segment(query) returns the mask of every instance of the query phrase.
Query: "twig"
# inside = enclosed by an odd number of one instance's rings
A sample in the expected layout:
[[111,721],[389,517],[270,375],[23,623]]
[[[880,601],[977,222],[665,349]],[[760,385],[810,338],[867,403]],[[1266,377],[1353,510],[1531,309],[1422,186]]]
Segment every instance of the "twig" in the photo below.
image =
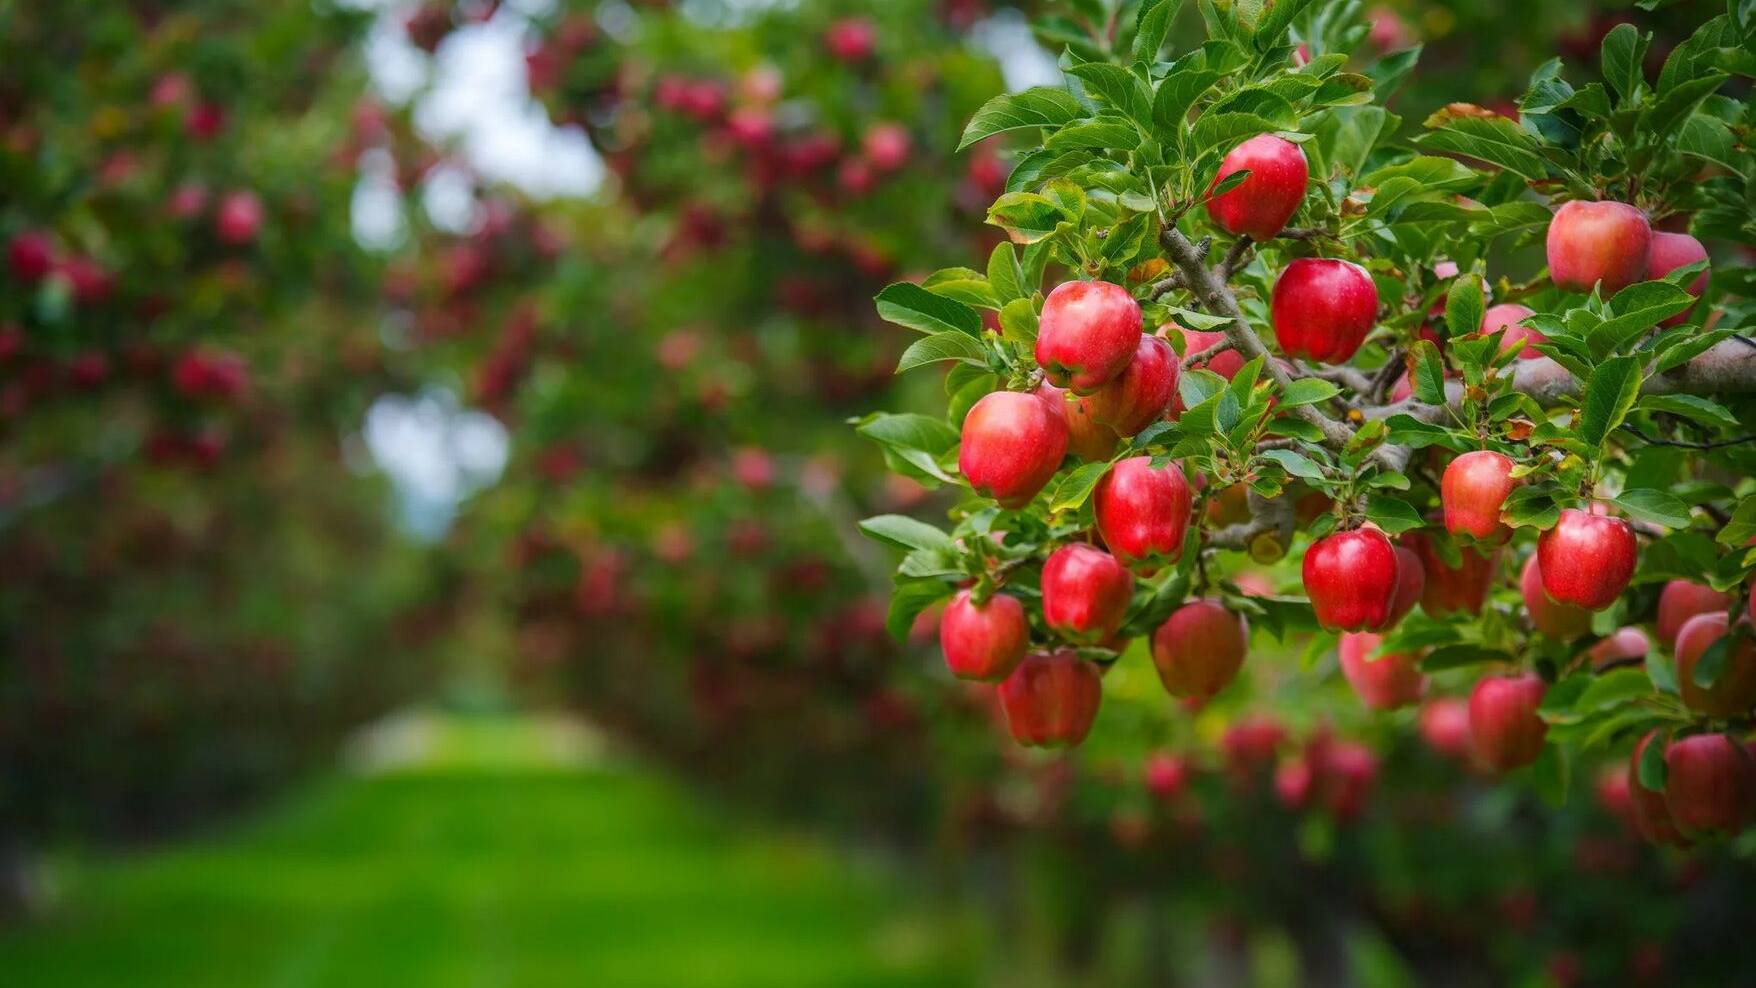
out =
[[1287,239],[1307,241],[1322,239],[1335,239],[1328,231],[1315,228],[1289,228],[1280,231],[1278,237]]
[[1210,534],[1207,539],[1207,545],[1213,548],[1246,549],[1254,541],[1265,535],[1274,535],[1283,551],[1291,544],[1296,521],[1293,498],[1264,499],[1252,490],[1247,494],[1247,503],[1251,516],[1250,520],[1225,527]]
[[1303,375],[1322,379],[1350,389],[1363,398],[1370,400],[1373,386],[1372,382],[1364,373],[1351,367],[1341,366],[1313,368],[1300,363],[1299,370]]
[[1182,367],[1188,368],[1198,363],[1208,361],[1222,352],[1232,349],[1233,345],[1228,337],[1201,350],[1186,355],[1182,361]]
[[1222,282],[1229,281],[1230,277],[1239,268],[1240,264],[1253,245],[1251,237],[1246,234],[1239,237],[1228,250],[1221,262],[1216,273],[1217,278]]
[[1184,282],[1180,272],[1171,275],[1152,284],[1148,290],[1148,296],[1155,301],[1170,292],[1184,287]]
[[1631,424],[1623,423],[1620,428],[1630,433],[1648,445],[1673,447],[1697,450],[1712,450],[1756,441],[1756,435],[1750,435],[1727,440],[1706,442],[1656,438],[1645,434]]

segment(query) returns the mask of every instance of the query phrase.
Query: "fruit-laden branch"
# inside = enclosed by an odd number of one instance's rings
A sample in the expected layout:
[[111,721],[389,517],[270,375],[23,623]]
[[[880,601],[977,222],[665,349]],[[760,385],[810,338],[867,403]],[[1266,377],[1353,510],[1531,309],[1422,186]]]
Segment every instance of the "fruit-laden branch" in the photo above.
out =
[[1268,499],[1262,497],[1252,490],[1246,495],[1250,519],[1215,531],[1207,539],[1208,548],[1248,549],[1258,538],[1271,535],[1282,552],[1291,545],[1296,523],[1293,497],[1283,497]]

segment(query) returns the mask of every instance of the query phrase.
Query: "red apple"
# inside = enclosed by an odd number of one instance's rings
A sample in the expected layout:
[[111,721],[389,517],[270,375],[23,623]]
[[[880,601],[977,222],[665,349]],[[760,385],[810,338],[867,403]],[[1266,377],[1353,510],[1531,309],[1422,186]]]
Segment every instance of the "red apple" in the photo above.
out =
[[1585,633],[1590,628],[1591,616],[1589,611],[1571,605],[1555,603],[1543,589],[1541,565],[1538,556],[1534,552],[1528,559],[1521,573],[1520,586],[1526,608],[1536,629],[1547,636],[1560,640],[1569,640]]
[[1042,570],[1041,585],[1044,619],[1048,627],[1081,644],[1099,645],[1115,637],[1131,601],[1133,581],[1127,570],[1109,553],[1083,543],[1063,545],[1049,556]]
[[1321,363],[1343,363],[1352,358],[1374,325],[1379,302],[1377,290],[1370,276],[1356,263],[1335,259],[1296,258],[1280,274],[1271,293],[1271,322],[1280,348],[1288,357],[1309,359]]
[[1208,698],[1215,695],[1234,679],[1246,655],[1249,628],[1243,618],[1228,611],[1216,600],[1203,599],[1190,602],[1177,609],[1155,632],[1152,639],[1152,657],[1163,687],[1171,696]]
[[1699,614],[1685,622],[1675,641],[1678,686],[1683,703],[1692,710],[1718,718],[1742,717],[1756,705],[1756,641],[1749,636],[1749,627],[1740,627],[1741,633],[1728,647],[1729,651],[1712,688],[1699,687],[1694,680],[1694,673],[1700,659],[1714,643],[1727,636],[1730,619],[1724,611]]
[[1181,557],[1192,506],[1191,490],[1180,468],[1174,462],[1154,470],[1149,456],[1127,458],[1113,465],[1097,485],[1093,496],[1096,525],[1106,545],[1122,562],[1130,564],[1145,560],[1174,562]]
[[1076,746],[1083,741],[1095,719],[1101,702],[1101,678],[1096,665],[1081,659],[1073,649],[1058,649],[1052,652],[1035,652],[1025,657],[998,688],[998,696],[1012,736],[1020,745],[1052,748]]
[[1425,686],[1425,678],[1418,669],[1418,655],[1403,653],[1391,653],[1374,656],[1384,639],[1376,633],[1343,633],[1339,644],[1340,665],[1347,681],[1365,705],[1374,710],[1390,710],[1418,702]]
[[1733,601],[1732,595],[1714,590],[1706,585],[1685,580],[1673,580],[1666,583],[1660,595],[1656,616],[1657,631],[1660,641],[1674,646],[1678,634],[1686,622],[1697,615],[1716,611],[1727,612]]
[[1394,627],[1408,614],[1421,599],[1425,586],[1425,572],[1419,557],[1408,549],[1398,546],[1393,546],[1398,562],[1398,581],[1390,612],[1384,623],[1373,630],[1384,631]]
[[1633,820],[1636,830],[1648,841],[1656,844],[1686,847],[1690,842],[1681,834],[1671,816],[1664,791],[1649,790],[1639,781],[1639,766],[1646,748],[1657,737],[1657,731],[1650,732],[1638,742],[1628,762],[1627,771],[1628,786],[1633,805]]
[[1756,813],[1756,764],[1743,746],[1724,734],[1701,734],[1678,739],[1670,744],[1664,753],[1667,770],[1665,799],[1671,818],[1684,836],[1693,838],[1737,836],[1749,824]]
[[1087,395],[1119,376],[1137,354],[1142,328],[1140,305],[1121,286],[1106,282],[1069,281],[1056,287],[1044,301],[1035,348],[1035,358],[1053,384]]
[[1087,401],[1092,417],[1123,437],[1132,437],[1165,414],[1178,396],[1180,361],[1169,343],[1158,337],[1140,334],[1135,354],[1119,376],[1098,388]]
[[1469,717],[1469,707],[1466,701],[1457,698],[1443,697],[1428,702],[1420,711],[1418,725],[1421,735],[1428,745],[1441,755],[1456,758],[1467,758],[1471,752]]
[[1624,203],[1572,201],[1563,205],[1555,214],[1548,229],[1546,248],[1551,278],[1556,287],[1586,293],[1601,282],[1601,293],[1607,297],[1641,279],[1646,271],[1652,236],[1650,224],[1644,213]]
[[[1204,332],[1185,328],[1174,323],[1167,323],[1160,327],[1157,335],[1168,340],[1174,335],[1179,336],[1183,343],[1185,357],[1208,350],[1227,339],[1225,332]],[[1247,361],[1236,349],[1225,349],[1191,367],[1206,367],[1230,382]]]
[[1399,584],[1399,559],[1387,537],[1377,528],[1362,528],[1332,534],[1318,540],[1307,550],[1302,567],[1303,584],[1321,626],[1329,630],[1358,631],[1382,627],[1392,613]]
[[1508,457],[1495,451],[1477,450],[1460,455],[1447,466],[1441,481],[1441,500],[1446,530],[1454,535],[1467,534],[1479,540],[1501,541],[1506,533],[1500,517],[1506,500],[1518,482],[1511,474],[1515,463]]
[[[1699,240],[1685,233],[1653,231],[1644,276],[1644,280],[1660,280],[1676,269],[1709,259],[1708,253]],[[1699,298],[1707,287],[1710,272],[1704,271],[1685,287],[1689,294]],[[1693,306],[1659,324],[1664,327],[1674,326],[1686,321]]]
[[215,225],[216,235],[221,242],[235,246],[242,246],[254,242],[259,234],[263,223],[264,211],[260,199],[251,191],[238,191],[227,194],[220,202],[215,213]]
[[1546,335],[1535,329],[1523,324],[1523,320],[1534,314],[1534,310],[1519,304],[1508,303],[1492,306],[1486,310],[1479,331],[1481,336],[1489,336],[1497,332],[1504,331],[1500,346],[1501,354],[1517,349],[1519,359],[1529,360],[1544,356],[1534,346],[1547,341]]
[[1459,546],[1460,566],[1454,569],[1445,564],[1426,533],[1417,530],[1402,534],[1401,539],[1415,554],[1421,563],[1425,579],[1420,603],[1424,612],[1433,617],[1441,617],[1454,613],[1479,614],[1498,571],[1499,550],[1494,550],[1486,555],[1471,547]]
[[1244,716],[1227,727],[1221,737],[1221,747],[1226,759],[1228,770],[1237,781],[1246,781],[1259,770],[1272,763],[1287,734],[1285,727],[1271,716],[1258,714]]
[[1542,750],[1547,727],[1537,712],[1546,690],[1542,680],[1533,674],[1487,677],[1478,682],[1469,699],[1470,727],[1474,749],[1486,765],[1497,771],[1504,772],[1535,762]]
[[1554,601],[1599,611],[1611,605],[1626,587],[1634,571],[1637,551],[1634,531],[1627,521],[1578,509],[1562,510],[1558,523],[1539,537],[1537,548],[1543,588]]
[[1067,451],[1069,436],[1065,418],[1035,394],[1002,391],[986,395],[971,408],[962,426],[959,468],[972,487],[983,496],[992,497],[1004,507],[1014,509],[1026,506],[1054,475]]
[[1039,385],[1037,394],[1047,401],[1066,422],[1069,434],[1069,450],[1084,462],[1098,462],[1107,460],[1113,455],[1120,440],[1114,430],[1098,421],[1091,412],[1091,397],[1080,397],[1044,381]]
[[1594,669],[1600,669],[1608,665],[1629,660],[1643,660],[1651,649],[1651,642],[1644,631],[1637,627],[1630,626],[1619,629],[1589,648],[1587,654]]
[[867,131],[862,142],[866,158],[879,172],[890,172],[900,169],[907,163],[913,143],[906,127],[895,122],[881,122],[872,125]]
[[1143,777],[1146,788],[1157,800],[1166,801],[1174,799],[1183,791],[1191,774],[1191,768],[1187,760],[1167,752],[1156,752],[1148,757],[1143,768]]
[[863,61],[871,57],[875,50],[877,35],[876,27],[871,21],[858,17],[850,17],[834,22],[825,34],[826,46],[832,56],[841,61],[849,63]]
[[1339,820],[1346,821],[1357,818],[1363,810],[1376,781],[1378,772],[1378,759],[1371,749],[1355,741],[1338,741],[1327,748],[1321,770],[1322,780],[1320,794],[1324,807]]
[[1275,238],[1296,212],[1304,197],[1309,177],[1308,161],[1299,146],[1271,134],[1262,134],[1245,141],[1226,154],[1209,190],[1237,171],[1248,170],[1248,176],[1230,190],[1208,201],[1207,209],[1214,222],[1228,233],[1249,236],[1260,242]]
[[961,680],[998,681],[1006,678],[1023,658],[1028,646],[1029,630],[1023,606],[1016,598],[996,592],[984,605],[975,603],[969,590],[961,590],[946,607],[939,624],[939,635],[942,651],[952,673]]
[[53,240],[47,233],[28,230],[15,234],[8,246],[8,263],[13,278],[24,285],[33,285],[44,279],[56,266],[56,254]]

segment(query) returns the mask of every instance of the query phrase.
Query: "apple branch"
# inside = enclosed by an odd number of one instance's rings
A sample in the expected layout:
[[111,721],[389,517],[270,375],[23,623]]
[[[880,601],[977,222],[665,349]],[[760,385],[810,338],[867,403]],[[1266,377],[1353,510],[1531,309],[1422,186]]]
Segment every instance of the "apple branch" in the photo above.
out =
[[1251,490],[1246,497],[1251,519],[1215,531],[1206,538],[1208,548],[1245,549],[1265,536],[1273,536],[1283,552],[1291,545],[1296,522],[1293,499],[1289,497],[1266,499]]

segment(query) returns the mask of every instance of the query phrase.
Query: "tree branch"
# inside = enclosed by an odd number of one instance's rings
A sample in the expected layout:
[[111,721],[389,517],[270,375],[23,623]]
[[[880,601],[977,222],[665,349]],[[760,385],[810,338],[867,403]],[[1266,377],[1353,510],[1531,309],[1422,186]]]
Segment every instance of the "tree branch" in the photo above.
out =
[[1239,237],[1228,250],[1227,254],[1222,260],[1216,273],[1218,280],[1223,283],[1228,281],[1232,274],[1237,271],[1253,244],[1253,240],[1246,234]]
[[1247,496],[1250,520],[1225,527],[1210,534],[1205,542],[1209,548],[1246,549],[1263,537],[1274,537],[1282,554],[1290,547],[1295,527],[1294,501],[1290,496],[1266,500],[1251,490]]

